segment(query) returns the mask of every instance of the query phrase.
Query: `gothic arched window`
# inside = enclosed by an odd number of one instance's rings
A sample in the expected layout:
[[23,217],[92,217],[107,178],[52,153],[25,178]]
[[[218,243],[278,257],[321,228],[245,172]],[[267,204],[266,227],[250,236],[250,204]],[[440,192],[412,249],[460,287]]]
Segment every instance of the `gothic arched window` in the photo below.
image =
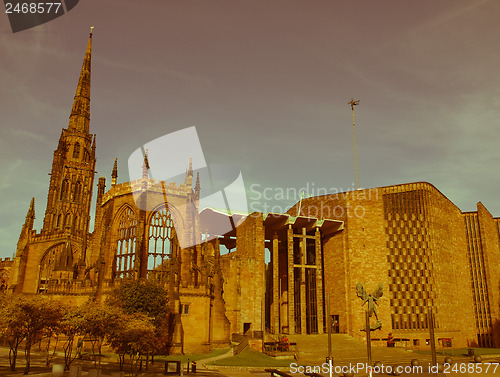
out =
[[115,272],[117,277],[133,277],[135,256],[135,250],[137,219],[134,212],[130,208],[126,208],[122,213],[118,221],[117,237],[118,236],[116,257],[115,262]]
[[155,276],[159,278],[168,271],[168,263],[177,246],[177,242],[171,214],[169,210],[165,208],[163,208],[152,215],[149,225],[148,259],[148,276]]
[[69,188],[70,184],[68,179],[64,179],[62,183],[60,197],[61,200],[67,200],[69,192]]
[[1,270],[3,271],[0,271],[0,293],[1,291],[5,291],[7,290],[9,277],[7,272],[5,270]]
[[60,228],[61,226],[62,215],[60,213],[57,217],[56,226],[56,228]]
[[82,198],[82,185],[80,181],[79,181],[75,184],[74,195],[74,201],[77,202],[81,202]]
[[71,214],[67,213],[69,214],[66,214],[65,218],[65,222],[64,226],[67,227],[71,227]]
[[77,141],[74,145],[73,150],[73,157],[74,159],[78,159],[80,156],[80,145]]
[[48,287],[49,280],[55,277],[53,273],[56,264],[62,252],[65,245],[61,243],[49,249],[44,256],[40,264],[39,285],[39,292],[46,292]]

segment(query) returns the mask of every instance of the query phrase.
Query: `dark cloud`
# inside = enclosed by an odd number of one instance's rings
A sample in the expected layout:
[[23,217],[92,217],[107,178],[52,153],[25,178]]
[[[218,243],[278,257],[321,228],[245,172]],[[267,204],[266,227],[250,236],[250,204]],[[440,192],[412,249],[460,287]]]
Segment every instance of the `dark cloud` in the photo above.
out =
[[[393,0],[344,2],[327,0],[308,2],[296,0],[209,0],[181,1],[85,0],[67,14],[41,26],[13,34],[6,23],[0,24],[0,65],[1,163],[0,256],[12,256],[31,197],[36,196],[36,227],[40,229],[45,209],[51,159],[62,127],[66,128],[90,27],[94,25],[92,78],[91,131],[97,134],[98,175],[109,177],[115,156],[119,161],[119,181],[127,181],[126,161],[133,151],[151,140],[186,127],[196,126],[208,163],[230,163],[241,169],[248,190],[254,184],[275,189],[325,188],[350,189],[353,181],[352,120],[348,101],[352,96],[361,101],[356,113],[361,185],[371,187],[423,180],[431,182],[463,210],[473,210],[477,201],[482,201],[494,215],[500,214],[495,192],[500,183],[495,167],[500,157],[498,148],[500,115],[498,61],[497,37],[500,27],[497,19],[499,2],[462,0],[403,2]],[[281,209],[292,204],[295,198],[273,200]]]

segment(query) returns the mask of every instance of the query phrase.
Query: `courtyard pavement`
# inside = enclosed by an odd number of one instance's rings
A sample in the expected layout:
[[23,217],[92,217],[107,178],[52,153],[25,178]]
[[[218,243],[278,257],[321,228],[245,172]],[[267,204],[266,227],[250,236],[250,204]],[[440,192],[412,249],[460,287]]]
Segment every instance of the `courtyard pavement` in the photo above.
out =
[[[298,351],[296,355],[298,360],[290,360],[294,368],[279,368],[280,370],[298,377],[305,376],[297,371],[299,366],[307,366],[320,368],[325,361],[328,350],[327,334],[322,335],[289,336],[290,341],[297,343]],[[334,366],[355,366],[359,363],[367,364],[366,344],[344,334],[335,334],[332,338],[332,353]],[[270,372],[264,372],[265,367],[229,367],[215,366],[208,369],[204,366],[211,361],[233,356],[231,352],[208,359],[198,360],[198,372],[189,376],[232,377],[270,377]],[[423,366],[427,365],[431,360],[431,356],[422,354],[401,348],[374,347],[372,349],[372,362],[381,361],[385,366],[394,365],[409,366],[412,359],[418,359]],[[480,377],[500,377],[500,367],[493,373],[495,365],[491,364],[487,373],[485,371],[488,366],[485,362],[500,362],[500,355],[485,358],[481,365],[482,371],[474,369],[475,373],[460,373],[440,374],[440,376],[453,377],[457,376]],[[10,372],[8,365],[8,349],[0,347],[0,377],[7,377],[22,376],[24,368],[24,354],[21,349],[18,356],[17,368],[16,372]],[[44,357],[34,352],[32,359],[31,375],[39,377],[51,377],[51,373],[47,373]],[[138,373],[138,376],[158,377],[163,376],[163,362],[157,362],[146,372]],[[109,376],[118,369],[114,360],[102,359],[103,377]],[[479,368],[477,364],[470,364],[471,358],[461,355],[453,356],[453,361],[460,366],[470,368]],[[428,372],[418,371],[418,373],[402,373],[400,377],[413,376],[426,377],[437,376]],[[75,363],[83,363],[83,370],[82,377],[88,376],[88,368],[93,366],[90,361],[75,360]],[[367,373],[364,369],[355,377],[366,377]],[[438,355],[438,363],[444,363],[444,356]],[[385,372],[372,375],[378,377],[386,376]],[[62,361],[60,357],[54,361],[58,363]],[[333,373],[333,377],[338,377],[339,373]],[[328,373],[320,374],[327,377]]]

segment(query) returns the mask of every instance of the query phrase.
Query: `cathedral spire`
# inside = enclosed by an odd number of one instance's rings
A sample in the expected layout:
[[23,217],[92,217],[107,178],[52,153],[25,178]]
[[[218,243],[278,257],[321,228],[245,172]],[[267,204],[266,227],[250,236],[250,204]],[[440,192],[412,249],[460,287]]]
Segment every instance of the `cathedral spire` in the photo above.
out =
[[112,185],[115,185],[117,181],[118,174],[117,167],[117,158],[115,158],[115,160],[111,176],[112,178]]
[[89,133],[90,113],[90,95],[91,73],[91,55],[92,33],[92,27],[91,29],[88,44],[80,75],[72,109],[69,122],[68,130],[81,132],[85,133]]

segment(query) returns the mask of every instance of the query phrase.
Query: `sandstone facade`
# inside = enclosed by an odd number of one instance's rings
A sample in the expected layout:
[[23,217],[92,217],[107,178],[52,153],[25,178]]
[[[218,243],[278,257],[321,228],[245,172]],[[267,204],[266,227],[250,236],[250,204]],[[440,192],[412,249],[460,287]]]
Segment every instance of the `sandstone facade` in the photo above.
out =
[[[39,232],[33,229],[36,204],[32,201],[22,228],[14,260],[0,261],[0,286],[20,293],[59,295],[78,305],[89,299],[102,299],[112,288],[129,279],[152,279],[168,288],[170,309],[176,315],[172,346],[175,352],[203,352],[246,336],[254,347],[261,350],[265,332],[277,335],[324,333],[330,315],[337,330],[363,339],[362,329],[365,324],[365,308],[356,293],[356,285],[361,282],[370,294],[382,283],[385,293],[378,302],[377,312],[383,328],[371,337],[382,339],[391,331],[396,339],[406,339],[412,346],[425,347],[429,336],[428,313],[433,310],[437,339],[452,339],[454,346],[500,346],[500,236],[500,219],[494,218],[480,202],[476,212],[463,213],[431,184],[423,182],[376,188],[303,199],[285,214],[230,214],[210,208],[199,209],[200,179],[194,180],[191,162],[182,183],[158,181],[150,178],[148,156],[144,156],[142,179],[118,184],[118,165],[115,160],[108,191],[105,177],[98,178],[94,230],[90,231],[90,212],[95,171],[95,135],[90,134],[90,105],[91,35],[87,48],[67,129],[63,129],[53,160],[43,227]],[[210,225],[230,220],[233,230],[219,235]],[[326,304],[329,297],[330,312]]]

